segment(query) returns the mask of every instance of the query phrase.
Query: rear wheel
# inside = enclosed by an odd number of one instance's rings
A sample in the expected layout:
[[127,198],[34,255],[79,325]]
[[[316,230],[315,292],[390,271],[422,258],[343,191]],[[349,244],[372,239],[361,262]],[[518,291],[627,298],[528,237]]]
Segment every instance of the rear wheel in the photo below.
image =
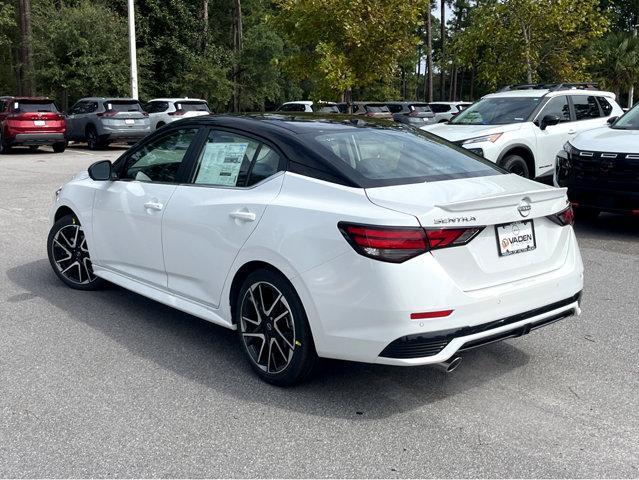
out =
[[53,151],[56,153],[60,153],[64,152],[67,146],[67,143],[65,142],[60,142],[52,145]]
[[503,168],[509,172],[526,178],[530,178],[530,171],[526,162],[524,158],[518,155],[513,154],[507,156],[501,163],[502,168]]
[[157,126],[156,124],[156,129],[159,129],[165,125],[165,122],[158,122]]
[[239,293],[235,310],[235,318],[240,342],[251,366],[260,378],[272,384],[280,386],[289,386],[302,381],[310,375],[318,359],[315,349],[309,325],[302,303],[294,289],[285,277],[272,271],[263,269],[251,273],[244,282]]
[[10,152],[11,148],[11,147],[6,144],[3,137],[2,133],[0,131],[0,154],[5,154]]
[[57,276],[69,287],[81,290],[95,290],[100,288],[104,285],[105,281],[94,274],[85,235],[82,227],[76,217],[72,215],[67,215],[57,221],[51,229],[48,236],[47,249],[50,263]]
[[34,152],[38,151],[39,147],[40,146],[35,145],[31,145],[33,146],[29,146],[29,150],[32,152]]

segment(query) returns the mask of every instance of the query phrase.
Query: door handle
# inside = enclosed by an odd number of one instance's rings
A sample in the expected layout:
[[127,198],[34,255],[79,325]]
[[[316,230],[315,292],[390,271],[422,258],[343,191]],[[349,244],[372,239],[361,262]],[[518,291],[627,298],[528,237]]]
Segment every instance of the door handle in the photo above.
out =
[[256,220],[256,214],[247,210],[243,209],[245,210],[241,210],[230,213],[230,217],[235,219],[238,220],[248,222],[252,222]]
[[163,204],[156,201],[150,201],[144,204],[145,209],[150,210],[161,211],[163,208]]

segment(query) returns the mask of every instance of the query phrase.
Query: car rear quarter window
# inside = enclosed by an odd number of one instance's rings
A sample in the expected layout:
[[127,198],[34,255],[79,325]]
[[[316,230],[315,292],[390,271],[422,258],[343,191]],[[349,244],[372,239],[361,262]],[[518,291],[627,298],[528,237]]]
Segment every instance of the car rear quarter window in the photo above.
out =
[[594,96],[576,95],[572,95],[572,100],[576,116],[576,120],[586,120],[595,118],[599,118],[601,116],[599,108],[596,100]]
[[604,97],[599,96],[601,97],[597,97],[599,104],[604,115],[605,116],[610,116],[613,110],[613,107],[608,100]]
[[346,168],[356,183],[364,183],[370,186],[396,185],[406,183],[428,182],[499,174],[501,170],[493,164],[443,140],[423,132],[415,132],[399,128],[378,128],[364,127],[349,130],[313,135],[311,140],[317,144],[317,152],[322,150],[327,161],[332,163],[340,162],[342,169]]

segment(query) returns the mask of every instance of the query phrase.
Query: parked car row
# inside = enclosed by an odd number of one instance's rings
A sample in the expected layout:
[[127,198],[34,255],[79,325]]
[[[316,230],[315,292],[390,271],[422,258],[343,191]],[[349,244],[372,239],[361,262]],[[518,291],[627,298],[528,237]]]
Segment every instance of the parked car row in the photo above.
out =
[[[352,115],[364,115],[369,117],[391,119],[399,123],[407,124],[417,127],[431,124],[447,122],[471,104],[470,102],[435,102],[395,101],[391,102],[352,102]],[[301,101],[285,102],[276,112],[325,113],[348,114],[348,104],[344,103]]]
[[39,146],[50,145],[56,153],[64,151],[69,141],[86,142],[91,150],[103,148],[114,142],[135,143],[153,131],[177,119],[210,114],[206,100],[183,98],[166,98],[154,99],[143,105],[137,100],[129,98],[86,97],[76,102],[66,115],[60,111],[53,100],[43,97],[8,97],[0,97],[0,153],[6,152],[15,146],[26,146],[36,150]]

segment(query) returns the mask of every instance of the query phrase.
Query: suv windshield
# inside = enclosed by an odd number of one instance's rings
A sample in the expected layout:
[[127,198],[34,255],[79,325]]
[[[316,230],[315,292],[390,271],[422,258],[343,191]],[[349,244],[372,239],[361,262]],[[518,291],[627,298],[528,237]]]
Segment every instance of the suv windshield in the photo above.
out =
[[206,102],[176,102],[175,105],[176,110],[181,111],[187,112],[192,111],[198,111],[209,112],[208,106]]
[[611,127],[617,129],[632,130],[639,130],[639,113],[638,104],[624,115],[617,120]]
[[12,111],[16,113],[35,112],[58,112],[56,105],[51,101],[27,101],[21,100],[13,103]]
[[541,97],[492,97],[485,98],[475,103],[458,114],[450,123],[454,124],[473,125],[499,125],[525,122],[540,103],[542,99]]
[[124,112],[139,112],[143,111],[141,106],[138,101],[108,101],[103,105],[107,111]]
[[395,185],[409,183],[429,182],[500,174],[501,170],[491,162],[482,159],[433,135],[423,132],[391,127],[384,128],[363,127],[316,135],[311,135],[312,141],[318,145],[317,150],[323,150],[330,154],[328,158],[340,166],[372,182],[366,182],[373,186]]

